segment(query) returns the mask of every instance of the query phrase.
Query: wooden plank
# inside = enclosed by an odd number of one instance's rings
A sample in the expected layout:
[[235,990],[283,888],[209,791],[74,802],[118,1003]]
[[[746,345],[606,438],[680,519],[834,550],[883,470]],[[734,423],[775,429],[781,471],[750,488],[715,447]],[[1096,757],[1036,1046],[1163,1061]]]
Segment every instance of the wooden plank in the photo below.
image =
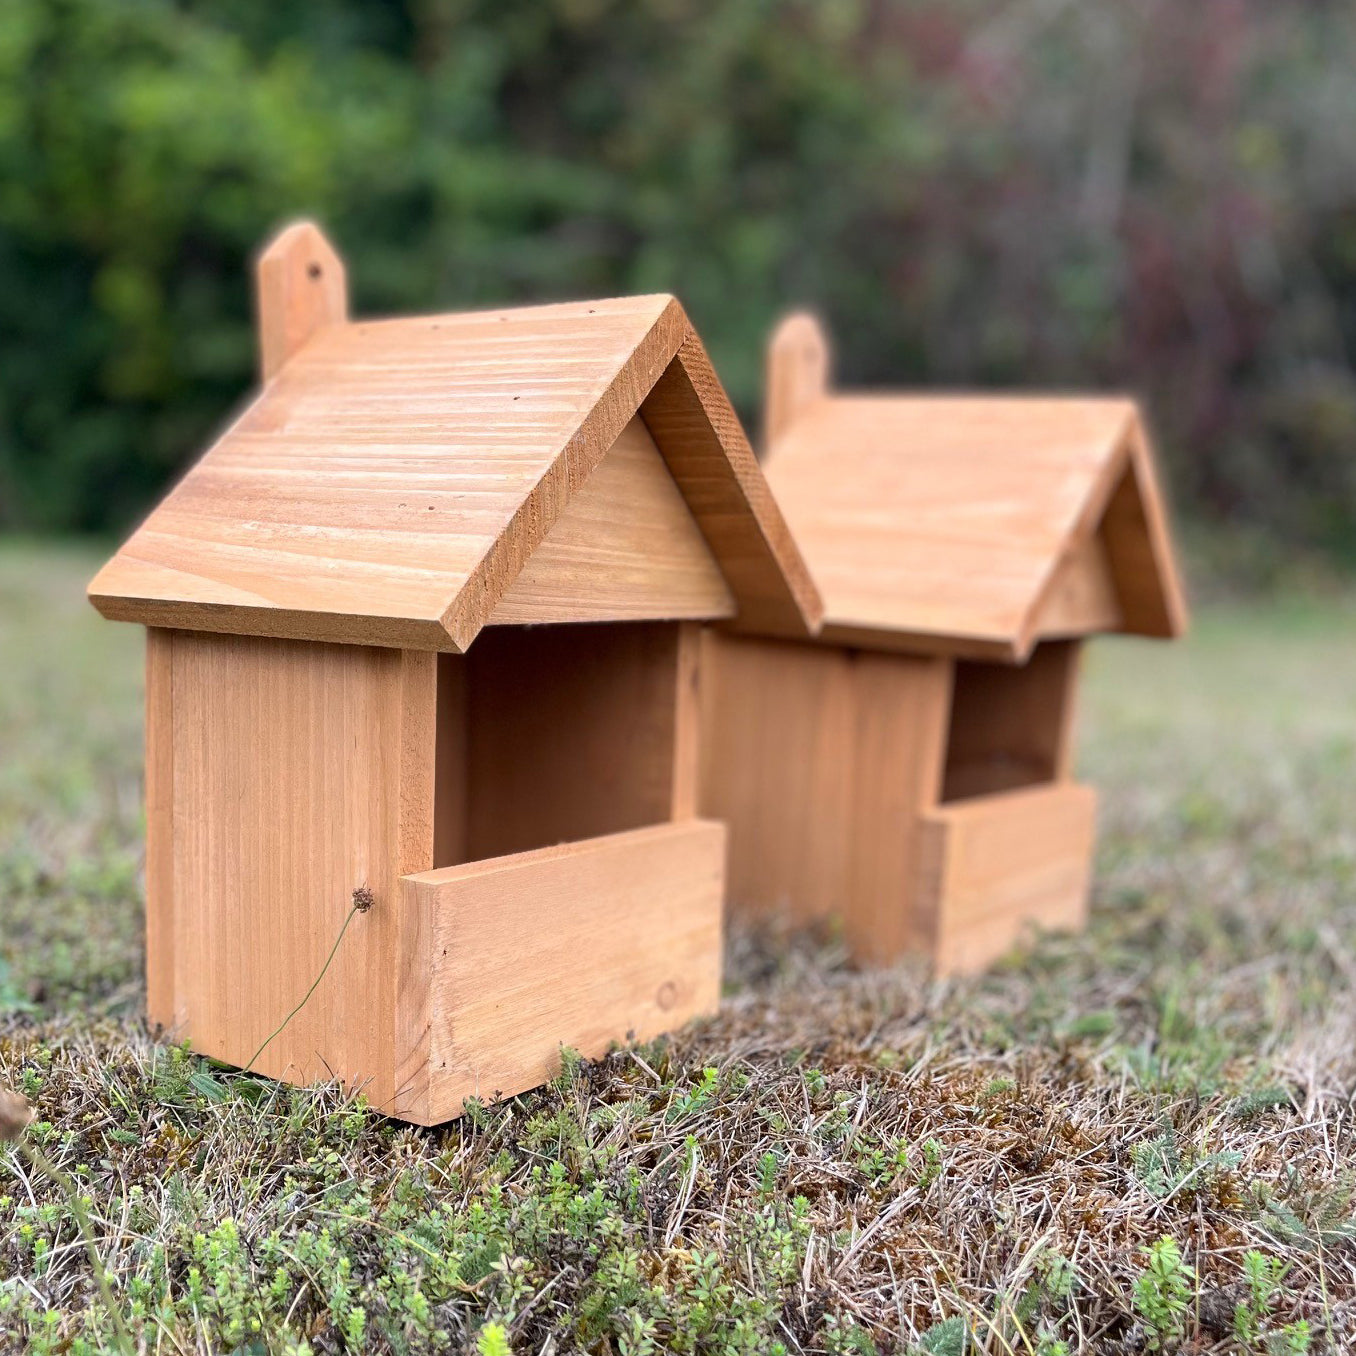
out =
[[936,804],[941,787],[951,680],[949,661],[905,655],[854,653],[814,645],[758,640],[708,632],[702,639],[702,814],[727,821],[730,837],[730,909],[746,917],[778,916],[797,926],[835,918],[856,959],[871,962],[892,961],[916,943],[912,912],[918,814]]
[[355,889],[366,886],[376,898],[372,910],[355,918],[315,995],[256,1060],[258,1071],[298,1083],[334,1076],[366,1089],[376,1107],[391,1103],[410,1033],[397,1030],[396,988],[418,978],[405,972],[418,939],[411,939],[397,902],[399,877],[431,867],[433,850],[435,655],[380,649],[181,633],[173,644],[174,887],[175,891],[174,984],[180,1031],[201,1052],[242,1065],[299,1001],[321,970],[351,906]]
[[765,446],[770,446],[787,431],[797,415],[827,394],[830,378],[830,351],[826,336],[818,320],[811,314],[800,312],[786,317],[778,324],[768,344],[766,362],[764,429]]
[[913,895],[917,871],[919,815],[935,805],[941,790],[951,690],[951,665],[945,660],[862,652],[853,666],[853,687],[856,712],[851,834],[847,890],[842,908],[843,933],[855,960],[873,964],[891,963],[920,945]]
[[154,1028],[173,1030],[177,1025],[174,983],[174,875],[173,632],[150,627],[146,635],[145,712],[146,842],[145,871],[148,1023]]
[[949,802],[1055,780],[1068,765],[1079,648],[1079,641],[1047,641],[1038,646],[1024,665],[1002,665],[960,661],[956,664],[942,800]]
[[702,727],[700,813],[728,823],[730,835],[729,896],[731,911],[748,916],[781,916],[801,925],[839,913],[846,900],[854,829],[854,758],[858,747],[851,658],[838,649],[706,632],[702,638],[701,703]]
[[411,876],[403,882],[403,910],[418,916],[432,943],[426,957],[431,970],[428,1080],[397,1103],[400,1116],[432,1125],[460,1114],[467,1096],[492,1100],[536,1086],[556,1075],[562,1044],[598,1058],[615,1042],[650,1038],[716,1008],[719,1000],[724,831],[720,824],[694,821],[650,827],[585,842]]
[[437,657],[437,693],[434,822],[434,868],[464,862],[468,854],[468,808],[470,803],[469,768],[469,704],[467,660],[462,656],[444,654]]
[[[1054,735],[1054,780],[1068,783],[1073,779],[1076,754],[1076,734],[1079,705],[1080,684],[1083,670],[1084,645],[1080,640],[1066,642],[1067,647],[1060,663],[1063,698],[1060,704],[1061,721]],[[1043,643],[1036,652],[1037,656],[1045,647]]]
[[467,656],[469,795],[467,858],[477,860],[664,822],[671,817],[675,795],[681,623],[618,623],[539,628],[488,628]]
[[702,628],[694,623],[680,624],[677,641],[674,705],[674,718],[672,791],[669,819],[682,821],[697,817],[700,789],[701,731],[701,705],[700,701]]
[[1021,790],[940,807],[923,818],[918,881],[920,922],[926,927],[936,968],[942,974],[979,969],[1011,948],[1026,928],[1077,929],[1085,922],[1095,830],[1095,792],[1081,785],[1064,784]]
[[675,618],[718,618],[732,616],[737,606],[720,570],[644,422],[635,415],[574,497],[498,602],[489,625]]
[[285,227],[263,251],[256,266],[256,291],[262,380],[267,384],[318,329],[328,325],[342,324],[347,318],[348,305],[345,267],[336,252],[313,222],[301,221]]
[[[387,900],[388,916],[379,920],[381,936],[374,940],[384,948],[391,979],[388,990],[384,973],[373,987],[381,1005],[367,1009],[378,1021],[378,1044],[390,1043],[390,1061],[359,1071],[352,1082],[366,1086],[369,1099],[379,1110],[393,1108],[401,1089],[417,1084],[428,1058],[429,971],[424,959],[429,953],[430,941],[424,920],[403,909],[403,893],[393,883],[377,898]],[[390,874],[401,877],[430,868],[434,862],[437,710],[437,656],[404,650],[401,654],[397,690],[382,695],[396,708],[400,731],[395,771],[388,756],[383,775],[394,778],[399,792],[398,823],[390,846],[395,860],[386,867]],[[351,999],[345,1002],[345,1019],[356,1019]],[[371,912],[354,923],[372,918]]]
[[1127,628],[1136,633],[1162,637],[1183,635],[1187,625],[1187,610],[1184,592],[1168,529],[1167,515],[1143,421],[1137,414],[1127,436],[1128,468],[1108,500],[1102,527]]
[[738,602],[738,613],[733,624],[745,631],[801,638],[816,631],[824,611],[818,591],[725,392],[695,332],[689,331],[674,357],[640,408],[642,415]]
[[1124,626],[1124,617],[1104,537],[1096,533],[1073,547],[1057,567],[1051,583],[1039,605],[1035,621],[1035,633],[1043,639],[1083,636],[1100,632],[1115,632]]

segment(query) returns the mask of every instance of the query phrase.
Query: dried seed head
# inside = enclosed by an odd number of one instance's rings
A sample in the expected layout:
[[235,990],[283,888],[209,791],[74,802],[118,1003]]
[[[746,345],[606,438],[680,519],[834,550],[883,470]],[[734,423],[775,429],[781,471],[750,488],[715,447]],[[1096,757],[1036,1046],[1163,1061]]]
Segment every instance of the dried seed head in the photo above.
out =
[[33,1112],[27,1100],[23,1096],[0,1086],[0,1142],[10,1142],[17,1141],[32,1118]]
[[375,897],[369,887],[365,884],[354,889],[352,896],[352,905],[358,912],[365,913],[371,909],[375,903]]

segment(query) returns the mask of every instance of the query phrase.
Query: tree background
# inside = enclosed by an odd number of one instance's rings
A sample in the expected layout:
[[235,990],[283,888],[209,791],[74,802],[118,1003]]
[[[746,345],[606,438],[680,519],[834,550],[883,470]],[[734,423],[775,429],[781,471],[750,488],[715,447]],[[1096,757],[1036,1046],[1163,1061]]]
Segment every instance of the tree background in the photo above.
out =
[[0,528],[97,531],[126,528],[245,395],[255,369],[248,262],[263,238],[291,215],[315,214],[348,258],[355,311],[370,314],[669,289],[683,298],[741,412],[756,425],[764,335],[788,304],[811,304],[829,321],[846,384],[1134,389],[1148,401],[1181,512],[1284,553],[1317,552],[1356,562],[1356,10],[1333,0],[535,0],[5,0],[0,29]]

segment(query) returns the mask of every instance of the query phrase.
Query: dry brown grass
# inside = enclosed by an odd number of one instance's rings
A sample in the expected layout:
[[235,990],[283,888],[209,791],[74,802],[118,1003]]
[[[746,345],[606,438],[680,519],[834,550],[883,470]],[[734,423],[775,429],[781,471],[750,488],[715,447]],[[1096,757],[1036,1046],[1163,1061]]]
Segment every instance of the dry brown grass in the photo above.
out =
[[[571,1068],[557,1085],[428,1133],[385,1122],[327,1088],[305,1093],[219,1071],[148,1041],[139,1014],[136,635],[88,620],[72,592],[84,562],[30,553],[0,558],[0,640],[11,660],[0,702],[0,1007],[0,1079],[29,1093],[41,1118],[27,1133],[83,1186],[128,1325],[154,1350],[494,1350],[501,1333],[513,1351],[946,1351],[1022,1352],[1147,1350],[1156,1335],[1135,1295],[1150,1244],[1172,1237],[1194,1273],[1177,1345],[1192,1351],[1289,1350],[1309,1327],[1311,1351],[1356,1347],[1353,1103],[1356,1074],[1356,612],[1345,602],[1215,613],[1179,651],[1108,642],[1096,654],[1086,717],[1084,769],[1106,788],[1094,921],[1085,938],[1043,938],[982,979],[937,985],[915,970],[854,974],[829,941],[740,935],[731,943],[729,995],[719,1018],[655,1045]],[[10,1152],[0,1152],[0,1350],[72,1350],[112,1339],[73,1220],[57,1189]],[[1246,1343],[1234,1329],[1250,1249],[1286,1267]]]

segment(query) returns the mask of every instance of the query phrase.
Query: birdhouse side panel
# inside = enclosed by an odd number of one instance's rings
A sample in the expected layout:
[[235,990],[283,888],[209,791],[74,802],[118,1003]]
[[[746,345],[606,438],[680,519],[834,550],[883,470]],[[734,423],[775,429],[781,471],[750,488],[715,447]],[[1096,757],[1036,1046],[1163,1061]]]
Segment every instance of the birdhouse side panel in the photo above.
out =
[[151,1027],[171,1031],[175,1026],[174,965],[173,810],[173,644],[175,632],[160,628],[147,628],[145,675],[145,781],[146,817],[145,882],[147,974],[147,1016]]
[[855,708],[850,655],[841,649],[725,635],[708,630],[701,638],[701,730],[700,813],[729,823],[729,896],[732,913],[747,918],[779,916],[801,926],[841,909],[850,872]]
[[917,815],[934,804],[939,793],[949,706],[951,665],[948,660],[710,634],[703,639],[701,692],[702,724],[701,812],[730,823],[730,908],[747,916],[777,913],[797,924],[836,917],[856,958],[874,961],[892,960],[914,943],[912,896]]
[[[148,948],[152,1017],[200,1052],[242,1066],[264,1073],[298,1083],[334,1077],[365,1088],[376,1105],[390,1100],[396,1075],[395,991],[402,958],[411,954],[398,907],[398,879],[431,866],[436,655],[396,650],[184,632],[153,632],[149,751]],[[356,900],[371,906],[355,915],[323,979],[299,1012],[289,1017],[321,970]]]

